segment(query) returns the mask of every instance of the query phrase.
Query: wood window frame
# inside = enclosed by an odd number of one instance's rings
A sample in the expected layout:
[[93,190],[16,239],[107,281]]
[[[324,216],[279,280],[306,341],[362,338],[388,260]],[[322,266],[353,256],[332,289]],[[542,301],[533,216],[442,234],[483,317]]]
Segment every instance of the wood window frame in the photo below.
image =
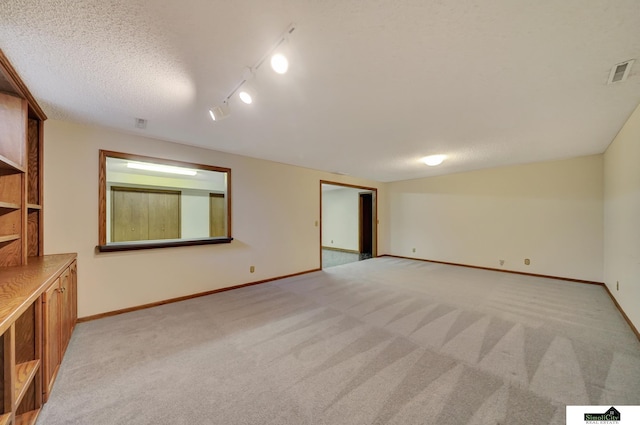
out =
[[[172,160],[142,155],[125,153],[106,150],[100,150],[99,154],[98,223],[98,237],[99,241],[96,247],[97,252],[109,252],[188,246],[230,243],[233,239],[232,235],[231,192],[231,169],[223,167]],[[107,157],[136,161],[149,162],[166,165],[226,173],[226,190],[225,194],[227,203],[227,237],[205,237],[194,239],[186,239],[166,241],[143,241],[107,243],[107,168],[106,163]]]

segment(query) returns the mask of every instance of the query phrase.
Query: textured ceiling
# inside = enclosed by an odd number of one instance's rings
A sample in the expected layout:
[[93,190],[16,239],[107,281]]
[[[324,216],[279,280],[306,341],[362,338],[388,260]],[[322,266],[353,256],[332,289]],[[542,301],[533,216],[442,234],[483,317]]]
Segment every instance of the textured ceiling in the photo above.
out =
[[[382,181],[392,181],[504,165],[558,159],[603,152],[640,101],[640,64],[638,60],[627,81],[607,86],[606,82],[612,65],[630,59],[640,59],[640,0],[460,0],[456,1],[432,0],[224,0],[106,0],[64,1],[0,0],[0,46],[50,118],[99,124],[160,139]],[[267,65],[259,69],[253,82],[259,98],[250,107],[231,99],[231,117],[217,123],[210,120],[207,109],[220,101],[241,81],[243,69],[256,63],[293,21],[297,26],[287,46],[291,59],[290,72],[283,76],[273,73]],[[448,160],[439,167],[426,167],[417,160],[434,152],[448,154]],[[145,131],[134,128],[135,117],[149,119]]]

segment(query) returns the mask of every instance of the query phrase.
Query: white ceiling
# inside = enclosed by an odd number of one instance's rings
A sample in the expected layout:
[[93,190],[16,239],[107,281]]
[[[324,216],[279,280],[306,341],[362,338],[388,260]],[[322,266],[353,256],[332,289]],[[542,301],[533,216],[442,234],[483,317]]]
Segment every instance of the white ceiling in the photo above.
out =
[[[627,81],[606,86],[611,66],[629,59],[640,59],[640,0],[395,0],[233,0],[144,0],[0,0],[0,46],[50,118],[93,123],[171,141],[382,181],[391,181],[505,165],[558,159],[603,152],[640,101],[640,64],[638,60]],[[293,21],[297,25],[288,45],[291,58],[290,72],[280,77],[267,66],[260,68],[254,81],[259,97],[250,107],[232,101],[232,116],[218,123],[210,120],[207,109],[220,101],[241,81],[244,68],[255,64]],[[442,166],[430,168],[418,162],[422,156],[441,152],[450,156]],[[149,119],[146,131],[134,128],[135,117]]]

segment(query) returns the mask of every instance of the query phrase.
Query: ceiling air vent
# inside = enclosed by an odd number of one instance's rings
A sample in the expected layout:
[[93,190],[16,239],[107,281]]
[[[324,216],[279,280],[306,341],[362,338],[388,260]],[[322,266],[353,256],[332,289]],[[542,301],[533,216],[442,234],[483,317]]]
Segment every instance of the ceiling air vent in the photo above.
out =
[[634,61],[635,60],[629,60],[619,64],[614,65],[611,70],[608,81],[608,85],[626,80],[629,74]]
[[147,120],[145,119],[139,118],[135,118],[135,127],[141,129],[146,129],[147,125]]

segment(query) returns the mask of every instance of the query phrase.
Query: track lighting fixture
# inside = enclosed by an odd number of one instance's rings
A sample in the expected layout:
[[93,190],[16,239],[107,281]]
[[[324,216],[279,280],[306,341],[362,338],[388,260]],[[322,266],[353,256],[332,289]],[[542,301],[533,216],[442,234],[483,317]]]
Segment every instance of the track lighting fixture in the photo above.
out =
[[287,72],[289,64],[287,57],[280,53],[272,55],[270,63],[272,68],[275,72],[279,74],[283,74]]
[[239,93],[239,97],[242,102],[246,104],[252,104],[253,102],[253,96],[251,96],[251,93],[245,89],[241,89],[241,91]]
[[215,105],[208,111],[213,121],[218,121],[230,115],[229,100],[237,93],[240,100],[246,104],[251,104],[256,100],[255,92],[248,82],[252,79],[255,73],[262,65],[266,59],[270,57],[270,64],[272,69],[279,74],[284,74],[288,71],[289,65],[289,61],[283,52],[276,52],[284,42],[288,40],[289,35],[295,30],[294,24],[291,24],[269,51],[252,67],[246,70],[241,81],[235,87],[223,100],[221,105]]
[[243,81],[240,86],[238,90],[238,96],[241,101],[245,104],[249,105],[253,103],[257,96],[256,95],[252,85],[250,82],[254,77],[254,73],[251,68],[247,68],[243,76]]
[[222,105],[212,107],[209,111],[210,117],[211,115],[212,120],[217,121],[219,121],[229,116],[230,111],[229,108],[228,102],[229,101],[225,100]]

